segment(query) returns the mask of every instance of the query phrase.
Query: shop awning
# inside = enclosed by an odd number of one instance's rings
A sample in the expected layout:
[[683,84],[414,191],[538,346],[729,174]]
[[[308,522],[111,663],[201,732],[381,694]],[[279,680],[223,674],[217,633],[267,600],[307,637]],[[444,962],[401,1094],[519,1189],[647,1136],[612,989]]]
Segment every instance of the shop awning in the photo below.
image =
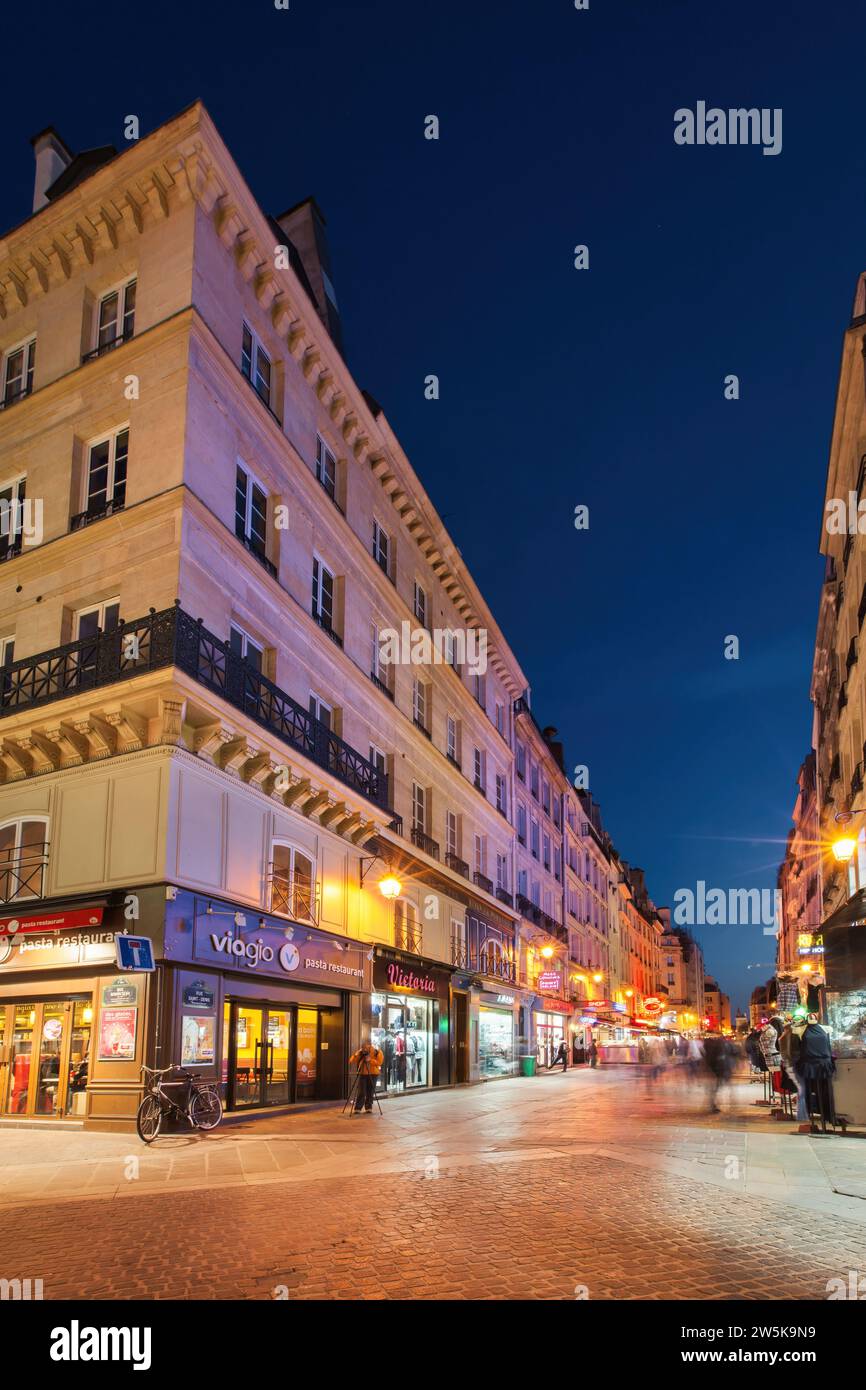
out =
[[844,904],[827,918],[822,925],[822,930],[827,931],[837,927],[851,924],[860,921],[866,921],[866,889],[861,888]]

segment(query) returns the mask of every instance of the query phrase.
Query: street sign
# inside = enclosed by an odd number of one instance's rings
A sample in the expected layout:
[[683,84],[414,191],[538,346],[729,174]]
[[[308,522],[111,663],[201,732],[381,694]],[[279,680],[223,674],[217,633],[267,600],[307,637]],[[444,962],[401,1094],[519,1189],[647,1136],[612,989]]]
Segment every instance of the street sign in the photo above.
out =
[[119,969],[138,972],[151,972],[155,970],[152,942],[149,938],[121,934],[117,934],[115,938],[116,952],[116,962]]

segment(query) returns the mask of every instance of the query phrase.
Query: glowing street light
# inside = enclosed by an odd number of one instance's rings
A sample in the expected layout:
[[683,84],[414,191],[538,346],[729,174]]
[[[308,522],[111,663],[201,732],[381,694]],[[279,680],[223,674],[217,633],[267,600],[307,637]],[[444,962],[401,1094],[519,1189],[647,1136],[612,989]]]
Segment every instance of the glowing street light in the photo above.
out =
[[832,842],[832,853],[837,862],[844,864],[849,863],[853,856],[856,849],[856,840],[852,837],[843,833],[836,839]]
[[379,880],[378,886],[383,897],[388,900],[396,899],[400,895],[402,888],[401,882],[394,875],[388,875]]

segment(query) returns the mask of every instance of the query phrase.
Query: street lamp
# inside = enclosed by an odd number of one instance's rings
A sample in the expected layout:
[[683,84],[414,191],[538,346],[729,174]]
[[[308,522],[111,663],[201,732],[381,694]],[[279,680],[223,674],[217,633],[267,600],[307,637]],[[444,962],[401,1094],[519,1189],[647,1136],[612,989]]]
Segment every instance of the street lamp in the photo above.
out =
[[832,842],[832,849],[833,855],[837,862],[842,864],[846,864],[850,862],[856,849],[856,840],[849,835],[843,833]]
[[393,875],[387,875],[379,880],[378,886],[381,894],[387,900],[391,900],[396,899],[400,895],[402,888],[400,880]]

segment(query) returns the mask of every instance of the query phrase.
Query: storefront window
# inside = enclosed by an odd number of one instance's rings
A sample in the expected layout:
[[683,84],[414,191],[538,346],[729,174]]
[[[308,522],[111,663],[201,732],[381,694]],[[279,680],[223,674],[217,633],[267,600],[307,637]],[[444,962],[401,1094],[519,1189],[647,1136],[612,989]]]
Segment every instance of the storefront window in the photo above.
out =
[[314,1009],[298,1009],[297,1018],[296,1089],[296,1099],[300,1100],[314,1098],[316,1091],[316,1067],[318,1032],[318,1011]]
[[514,1023],[512,1011],[487,1008],[481,1006],[479,1010],[479,1069],[482,1077],[493,1077],[512,1074],[514,1070]]
[[384,1062],[379,1082],[379,1089],[394,1092],[429,1086],[431,1081],[432,1035],[432,1003],[428,1000],[405,996],[374,994],[372,998],[372,1012],[373,1016],[372,1041],[384,1053]]
[[537,1063],[539,1067],[551,1067],[558,1051],[560,1044],[566,1037],[565,1026],[567,1021],[565,1015],[538,1013],[536,1017],[536,1051]]
[[184,1014],[182,1018],[182,1047],[181,1064],[185,1066],[210,1064],[214,1061],[215,1051],[215,1031],[216,1019],[214,1015],[198,1015]]

